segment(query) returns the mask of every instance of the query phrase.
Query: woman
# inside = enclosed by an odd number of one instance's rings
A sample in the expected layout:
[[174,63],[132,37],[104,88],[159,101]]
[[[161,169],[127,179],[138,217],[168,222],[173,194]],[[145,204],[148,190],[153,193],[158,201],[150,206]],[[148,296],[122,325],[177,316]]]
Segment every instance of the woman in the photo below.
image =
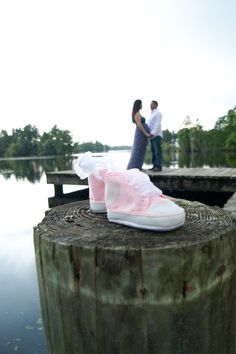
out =
[[137,99],[134,103],[133,107],[132,116],[132,121],[136,124],[136,128],[134,138],[131,154],[127,169],[136,168],[137,168],[142,171],[142,164],[143,166],[145,156],[148,139],[149,138],[151,137],[150,131],[148,126],[145,122],[145,118],[141,116],[140,112],[139,112],[142,107],[142,101]]

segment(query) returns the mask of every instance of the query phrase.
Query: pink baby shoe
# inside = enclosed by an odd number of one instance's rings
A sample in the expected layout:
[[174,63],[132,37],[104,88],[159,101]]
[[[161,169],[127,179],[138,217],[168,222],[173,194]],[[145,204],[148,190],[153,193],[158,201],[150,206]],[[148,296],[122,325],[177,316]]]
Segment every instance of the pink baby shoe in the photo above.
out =
[[105,195],[105,190],[104,177],[108,169],[110,169],[112,163],[110,159],[106,157],[93,156],[91,152],[87,152],[82,155],[78,157],[78,159],[73,161],[73,168],[77,174],[81,179],[86,179],[88,176],[90,209],[94,212],[99,213],[106,212]]
[[105,169],[99,169],[99,170],[98,174],[95,174],[91,173],[88,177],[89,190],[89,194],[90,208],[93,212],[100,213],[106,212],[105,195],[105,186],[104,179],[105,173],[108,171]]
[[175,229],[183,225],[185,221],[185,213],[184,209],[178,206],[164,195],[163,195],[161,190],[154,186],[147,175],[137,169],[132,169],[122,172],[108,172],[105,176],[105,198],[108,220],[111,222],[122,224],[133,227],[150,230],[165,231]]

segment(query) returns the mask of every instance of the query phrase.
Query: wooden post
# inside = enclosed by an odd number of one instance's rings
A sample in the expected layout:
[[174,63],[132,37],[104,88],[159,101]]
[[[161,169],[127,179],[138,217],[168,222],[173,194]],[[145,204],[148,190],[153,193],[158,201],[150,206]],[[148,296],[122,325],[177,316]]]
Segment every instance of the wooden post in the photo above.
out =
[[216,207],[209,207],[201,203],[176,200],[186,211],[186,222],[184,226],[174,231],[164,233],[140,230],[107,222],[106,214],[94,214],[89,210],[88,201],[67,204],[50,210],[42,221],[34,230],[34,238],[43,321],[49,354],[236,354],[236,219],[228,212]]
[[62,197],[63,195],[63,185],[54,185],[54,190],[56,198],[57,197]]

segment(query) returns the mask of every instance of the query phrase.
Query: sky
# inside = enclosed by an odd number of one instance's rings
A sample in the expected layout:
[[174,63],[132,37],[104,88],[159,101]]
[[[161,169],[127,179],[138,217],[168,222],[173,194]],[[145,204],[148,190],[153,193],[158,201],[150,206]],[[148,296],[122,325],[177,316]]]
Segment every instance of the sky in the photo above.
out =
[[98,141],[111,146],[132,144],[135,126],[131,123],[131,113],[133,104],[136,99],[141,99],[143,103],[142,115],[148,120],[151,100],[157,100],[163,116],[163,128],[176,132],[183,127],[183,122],[188,115],[194,123],[198,119],[205,130],[212,129],[217,119],[236,106],[236,47],[235,43],[236,25],[235,17],[236,9],[236,0],[55,0],[0,0],[0,130],[6,130],[11,133],[12,128],[23,128],[29,124],[36,126],[41,134],[50,131],[55,124],[61,130],[67,129],[71,132],[74,142]]

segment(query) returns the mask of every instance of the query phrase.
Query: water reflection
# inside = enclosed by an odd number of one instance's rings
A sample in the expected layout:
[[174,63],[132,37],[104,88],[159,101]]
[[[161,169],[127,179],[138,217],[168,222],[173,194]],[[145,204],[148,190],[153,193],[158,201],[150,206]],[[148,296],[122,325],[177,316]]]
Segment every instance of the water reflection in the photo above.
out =
[[[175,152],[168,151],[163,153],[163,167],[181,167],[194,168],[217,167],[223,167],[236,168],[236,156],[235,152],[217,151],[213,151],[205,153],[201,152],[202,153],[190,153],[185,151]],[[148,149],[145,160],[146,164],[151,164],[151,153]]]
[[0,354],[8,354],[18,352],[26,354],[42,354],[46,353],[44,339],[40,307],[39,302],[37,297],[38,289],[34,257],[34,251],[32,245],[27,237],[27,234],[23,233],[22,235],[10,234],[6,234],[0,238],[1,244],[0,259],[1,263],[0,276],[1,287],[0,296]]
[[[77,156],[67,156],[65,157],[61,157],[16,159],[0,159],[0,173],[7,181],[13,174],[17,180],[25,179],[32,183],[39,182],[41,179],[44,173],[60,170],[72,170],[72,162]],[[169,151],[171,152],[164,152],[163,157],[163,166],[166,167],[208,167],[229,167],[236,168],[236,156],[235,152],[230,152],[218,151],[217,153],[214,151],[206,153],[187,153],[183,151],[178,153]],[[144,168],[152,165],[150,151],[148,150],[146,155]],[[131,152],[124,152],[119,155],[123,160],[128,161],[129,153]],[[115,159],[118,155],[117,152],[111,152]]]
[[226,167],[235,168],[236,166],[236,156],[235,152],[215,151],[210,152],[206,153],[194,153],[190,154],[183,151],[176,155],[176,159],[178,162],[178,166],[181,167],[190,167],[194,168],[201,167],[199,168],[208,167]]
[[[11,354],[17,352],[27,354],[46,354],[44,335],[42,324],[40,305],[39,300],[32,232],[33,226],[41,220],[47,207],[47,198],[48,192],[45,178],[42,184],[37,183],[35,184],[29,183],[25,177],[22,180],[16,179],[13,172],[10,173],[8,178],[3,177],[6,170],[1,171],[0,178],[1,200],[0,253],[0,354]],[[21,167],[22,161],[18,161],[19,170],[22,171]]]
[[20,159],[8,159],[0,160],[0,172],[6,180],[10,178],[13,174],[17,180],[23,179],[27,179],[29,182],[34,183],[40,181],[43,174],[51,171],[64,170],[70,170],[72,167],[72,163],[73,157],[55,157],[51,158],[36,158],[28,159],[24,158]]

